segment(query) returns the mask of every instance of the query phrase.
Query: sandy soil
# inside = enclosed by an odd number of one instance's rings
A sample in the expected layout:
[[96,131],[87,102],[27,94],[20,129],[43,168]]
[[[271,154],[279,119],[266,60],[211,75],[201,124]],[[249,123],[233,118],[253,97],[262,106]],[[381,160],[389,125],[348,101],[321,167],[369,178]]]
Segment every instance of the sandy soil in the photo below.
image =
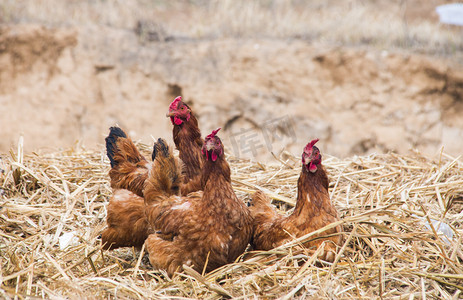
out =
[[222,126],[225,145],[233,155],[269,160],[271,151],[278,155],[284,150],[299,156],[301,149],[311,138],[319,137],[322,152],[341,157],[374,152],[396,151],[403,153],[414,147],[427,154],[436,154],[443,145],[447,153],[458,155],[463,153],[463,72],[460,66],[444,59],[416,54],[411,51],[395,51],[358,47],[328,47],[299,39],[179,39],[142,43],[136,32],[105,27],[83,27],[49,28],[38,25],[3,25],[0,30],[0,152],[6,152],[16,144],[20,135],[24,136],[26,152],[51,147],[70,147],[77,143],[89,147],[101,147],[110,126],[118,124],[128,131],[133,138],[151,144],[151,136],[171,139],[171,125],[165,114],[169,103],[178,95],[182,95],[198,116],[203,133]]

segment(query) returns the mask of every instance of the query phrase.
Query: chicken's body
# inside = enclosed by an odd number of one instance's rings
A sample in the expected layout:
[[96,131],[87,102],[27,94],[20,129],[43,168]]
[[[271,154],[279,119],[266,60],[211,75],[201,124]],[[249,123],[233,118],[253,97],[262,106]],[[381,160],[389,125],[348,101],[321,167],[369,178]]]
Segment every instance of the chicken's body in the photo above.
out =
[[[207,138],[204,147],[220,147],[222,152],[217,154],[213,152],[215,148],[205,150],[204,155],[212,157],[205,162],[200,180],[203,191],[190,194],[186,197],[168,196],[160,189],[156,165],[158,161],[157,157],[149,176],[145,190],[145,202],[148,221],[156,233],[150,235],[146,241],[146,248],[149,254],[151,263],[154,267],[166,270],[171,276],[176,270],[180,271],[183,264],[189,265],[200,272],[205,268],[208,272],[227,263],[232,262],[243,253],[252,235],[252,219],[249,211],[242,201],[238,200],[231,186],[230,169],[224,157],[221,142],[219,146],[212,144]],[[166,158],[159,157],[159,161],[166,160],[175,160],[170,153]],[[212,141],[218,139],[214,134]]]
[[109,202],[107,209],[107,223],[108,227],[103,231],[101,236],[102,238],[103,249],[115,249],[121,247],[132,247],[141,248],[149,234],[150,230],[145,213],[145,206],[143,198],[127,190],[120,189],[115,191]]
[[106,143],[107,155],[111,163],[111,169],[109,172],[111,188],[116,189],[126,189],[142,197],[143,195],[144,182],[148,176],[148,171],[151,165],[140,153],[130,138],[126,135],[124,131],[118,127],[111,127],[109,135],[105,138]]
[[[298,180],[298,189],[296,206],[291,215],[285,216],[277,213],[276,209],[272,206],[267,196],[261,192],[257,192],[253,195],[252,204],[250,208],[254,221],[254,230],[253,239],[251,243],[255,250],[269,250],[285,243],[295,238],[303,236],[307,234],[339,220],[337,212],[330,200],[328,190],[329,181],[324,168],[321,164],[321,156],[320,162],[313,167],[303,163],[301,175]],[[327,261],[333,261],[336,253],[336,247],[340,245],[342,239],[341,235],[336,235],[341,232],[341,227],[337,226],[320,234],[315,235],[314,238],[329,235],[334,235],[328,238],[313,240],[304,243],[304,247],[314,250],[324,241],[328,241],[325,247],[324,252],[321,258]]]
[[109,135],[105,138],[106,143],[107,155],[111,163],[111,169],[109,172],[111,186],[115,192],[110,199],[107,209],[107,223],[108,227],[101,233],[103,249],[115,249],[121,247],[132,247],[141,248],[149,233],[149,228],[144,209],[143,190],[145,181],[148,176],[148,171],[151,166],[149,162],[142,156],[130,138],[128,138],[124,131],[118,127],[111,127]]

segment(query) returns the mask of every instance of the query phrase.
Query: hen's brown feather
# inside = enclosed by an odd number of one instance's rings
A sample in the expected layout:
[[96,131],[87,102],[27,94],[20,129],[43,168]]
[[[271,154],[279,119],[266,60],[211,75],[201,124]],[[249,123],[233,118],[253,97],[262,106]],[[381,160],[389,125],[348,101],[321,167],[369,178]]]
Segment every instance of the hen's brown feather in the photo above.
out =
[[[252,235],[252,221],[250,213],[244,203],[238,200],[231,186],[229,167],[222,154],[216,161],[206,161],[203,168],[201,178],[208,178],[203,181],[203,192],[196,192],[183,197],[172,196],[168,197],[163,196],[163,192],[154,190],[161,185],[155,183],[146,185],[145,192],[146,213],[150,224],[156,233],[149,236],[146,242],[146,248],[150,256],[150,261],[154,267],[166,270],[171,275],[177,270],[181,270],[184,263],[201,272],[207,260],[206,270],[210,271],[227,263],[233,262],[239,255],[243,253]],[[157,178],[157,169],[153,167],[147,181]]]
[[110,133],[105,140],[106,142],[107,154],[111,162],[111,169],[109,172],[111,188],[116,189],[126,189],[142,197],[143,197],[143,191],[144,183],[148,175],[148,169],[150,164],[140,153],[130,138],[118,127],[110,127]]
[[[109,173],[111,180],[111,188],[127,189],[142,197],[143,193],[144,183],[148,176],[150,164],[140,153],[130,138],[126,135],[124,131],[118,127],[110,127],[110,133],[106,139],[107,154],[111,162],[111,169]],[[201,170],[204,162],[204,158],[201,153],[201,148],[204,142],[202,138],[197,119],[191,111],[189,121],[183,122],[179,125],[174,124],[173,131],[173,139],[177,149],[179,150],[179,158],[183,162],[182,169],[183,178],[180,187],[181,194],[185,195],[196,191],[201,190]],[[189,109],[188,105],[181,103]]]
[[[268,250],[286,243],[294,237],[300,237],[339,220],[336,210],[330,200],[328,190],[328,178],[325,170],[321,164],[315,173],[309,172],[304,165],[298,181],[298,192],[296,206],[292,214],[288,216],[278,214],[264,193],[260,192],[255,193],[252,200],[251,213],[254,219],[254,232],[253,239],[251,243],[255,250]],[[337,246],[342,242],[342,236],[337,234],[341,232],[341,226],[333,228],[313,237],[315,238],[333,234],[334,236],[322,239],[311,240],[303,244],[305,247],[314,250],[324,241],[328,241],[325,247],[324,252],[321,258],[328,261],[333,261],[335,256]]]
[[[177,149],[179,150],[179,157],[182,161],[184,165],[182,172],[184,176],[181,194],[186,195],[191,192],[197,191],[201,189],[200,181],[201,175],[201,170],[204,163],[204,157],[201,153],[201,148],[204,142],[204,141],[201,137],[201,133],[199,128],[197,119],[191,111],[190,119],[187,121],[179,125],[174,124],[173,131],[173,139]],[[189,107],[185,103],[185,106]]]
[[[114,249],[120,247],[141,247],[148,235],[148,228],[143,199],[136,196],[144,197],[143,191],[151,165],[140,153],[132,141],[120,127],[111,127],[109,136],[105,139],[108,157],[111,163],[111,168],[109,172],[111,187],[115,189],[125,189],[137,195],[129,194],[120,195],[125,192],[119,191],[109,200],[107,221],[109,227],[101,234],[105,249]],[[200,149],[202,142],[196,118],[192,116],[190,125],[184,127],[183,133],[176,136],[181,139],[186,138],[185,142],[177,141],[180,147],[180,153],[187,163],[191,163],[194,165],[184,167],[179,161],[166,159],[167,156],[172,156],[172,152],[162,153],[167,149],[165,143],[158,141],[153,148],[153,159],[158,156],[157,162],[154,166],[156,176],[147,184],[156,184],[155,188],[147,190],[162,192],[158,195],[150,194],[149,199],[163,198],[178,194],[181,189],[185,195],[200,188],[200,176],[193,175],[199,172],[202,165],[195,155],[200,155]],[[195,145],[193,151],[190,151],[191,139]],[[189,180],[184,180],[184,174],[192,176]],[[186,172],[181,173],[182,167]]]
[[102,232],[102,239],[103,249],[113,249],[121,247],[132,247],[141,248],[146,239],[149,235],[150,231],[144,210],[145,208],[144,199],[133,193],[127,190],[116,190],[109,202],[107,209],[107,223],[108,227]]
[[[145,211],[145,199],[125,189],[117,189],[109,202],[107,220],[108,227],[102,234],[102,241],[104,245],[103,249],[114,249],[120,247],[141,247],[148,236],[151,228],[148,223]],[[179,195],[179,186],[182,180],[181,167],[180,163],[174,159],[171,152],[168,148],[164,141],[160,139],[154,146],[153,151],[153,155],[156,159],[152,167],[155,169],[154,175],[150,181],[146,181],[148,194],[147,196],[153,200],[159,198],[163,199],[173,195]],[[145,173],[148,174],[148,168]]]
[[164,140],[158,139],[154,146],[153,154],[154,158],[149,176],[146,181],[143,193],[146,205],[151,205],[159,203],[171,196],[180,194],[180,187],[183,180],[183,176],[181,172],[182,168],[182,164],[174,157],[172,152]]

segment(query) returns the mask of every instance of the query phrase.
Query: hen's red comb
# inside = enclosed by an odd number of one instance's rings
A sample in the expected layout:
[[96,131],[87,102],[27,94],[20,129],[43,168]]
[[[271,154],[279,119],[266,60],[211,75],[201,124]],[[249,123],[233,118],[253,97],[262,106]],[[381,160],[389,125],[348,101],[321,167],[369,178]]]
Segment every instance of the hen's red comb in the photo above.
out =
[[178,103],[183,99],[181,98],[183,97],[179,96],[175,98],[171,104],[170,103],[169,109],[174,109],[174,110],[178,108]]
[[212,131],[212,133],[206,136],[206,139],[210,139],[216,136],[217,132],[222,128],[217,128],[217,129]]
[[315,144],[320,140],[318,138],[313,140],[309,143],[308,143],[304,149],[304,152],[306,152],[310,151]]

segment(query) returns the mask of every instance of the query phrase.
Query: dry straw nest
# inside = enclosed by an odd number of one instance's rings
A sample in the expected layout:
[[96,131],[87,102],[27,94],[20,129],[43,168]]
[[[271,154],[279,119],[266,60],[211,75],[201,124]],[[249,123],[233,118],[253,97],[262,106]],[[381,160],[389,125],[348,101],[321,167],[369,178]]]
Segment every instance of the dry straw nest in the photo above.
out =
[[[299,246],[300,241],[311,237],[307,236],[271,251],[245,255],[236,262],[207,274],[200,274],[190,269],[169,279],[162,271],[152,270],[143,250],[123,249],[102,252],[98,236],[105,225],[106,207],[112,192],[108,180],[109,163],[103,150],[96,152],[79,149],[23,156],[20,146],[18,150],[1,156],[0,193],[0,298],[24,298],[28,296],[43,298],[245,298],[370,298],[405,299],[422,298],[456,299],[462,297],[463,283],[462,221],[463,165],[461,161],[444,154],[434,159],[425,158],[418,153],[412,153],[406,156],[391,154],[340,159],[324,155],[324,164],[330,175],[330,195],[342,218],[345,239],[334,264],[321,263]],[[232,170],[233,183],[238,196],[245,200],[258,187],[267,192],[282,211],[290,211],[296,194],[296,183],[300,170],[299,159],[289,156],[273,165],[265,165],[228,157]],[[65,249],[59,246],[66,236],[73,236]],[[148,155],[150,149],[147,145],[137,144]],[[438,229],[446,226],[448,238]]]

